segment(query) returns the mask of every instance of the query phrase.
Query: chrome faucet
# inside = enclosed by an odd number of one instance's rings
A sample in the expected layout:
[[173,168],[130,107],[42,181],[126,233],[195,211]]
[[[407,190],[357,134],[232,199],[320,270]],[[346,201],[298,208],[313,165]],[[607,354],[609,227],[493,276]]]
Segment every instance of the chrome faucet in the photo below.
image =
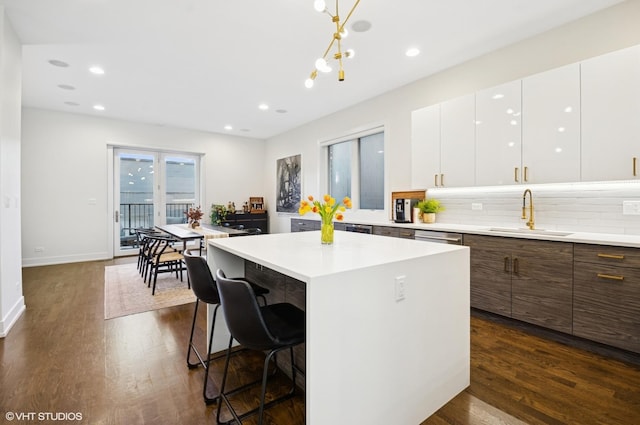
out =
[[530,189],[526,189],[523,194],[522,203],[522,219],[527,219],[526,212],[526,200],[527,192],[529,195],[529,219],[526,223],[530,230],[535,230],[534,213],[534,209],[533,198],[532,193]]

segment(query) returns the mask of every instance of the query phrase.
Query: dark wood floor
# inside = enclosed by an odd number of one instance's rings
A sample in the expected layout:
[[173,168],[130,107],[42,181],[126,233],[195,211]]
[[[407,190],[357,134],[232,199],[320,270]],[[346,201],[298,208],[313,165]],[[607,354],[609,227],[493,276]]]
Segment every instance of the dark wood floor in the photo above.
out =
[[[202,369],[189,370],[184,362],[193,304],[104,321],[104,266],[114,262],[88,262],[23,269],[23,283],[27,309],[6,338],[0,340],[0,418],[8,412],[24,412],[81,413],[84,420],[53,423],[120,424],[215,424],[216,406],[206,406],[201,398]],[[636,424],[640,423],[640,367],[603,357],[530,335],[519,330],[474,316],[471,322],[471,386],[422,424]],[[268,411],[268,424],[304,424],[304,396],[300,396]],[[239,357],[237,367],[249,374],[260,370],[260,356]],[[239,407],[255,401],[255,394],[250,394],[236,400]],[[24,420],[18,423],[48,423]],[[202,327],[197,336],[203,338]],[[203,314],[199,321],[204,326]],[[337,417],[335,424],[342,425]]]

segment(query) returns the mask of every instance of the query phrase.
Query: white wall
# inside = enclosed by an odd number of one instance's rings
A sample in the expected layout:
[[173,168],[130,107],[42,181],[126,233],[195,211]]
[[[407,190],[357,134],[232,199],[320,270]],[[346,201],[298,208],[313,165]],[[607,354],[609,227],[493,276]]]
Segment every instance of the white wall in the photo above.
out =
[[[420,188],[411,188],[411,111],[465,94],[612,51],[640,43],[640,0],[630,0],[556,29],[449,69],[431,77],[423,79],[268,140],[267,151],[265,159],[267,198],[271,205],[275,205],[275,163],[278,158],[301,153],[303,158],[303,194],[321,195],[325,187],[317,176],[320,169],[318,142],[340,136],[372,123],[384,123],[386,127],[385,154],[387,177],[387,192]],[[456,194],[458,202],[448,207],[449,217],[460,218],[455,215],[457,208],[468,208],[472,198],[476,202],[483,199],[477,192],[470,191],[463,203],[464,195]],[[288,232],[291,215],[278,215],[273,212],[270,218],[270,232]],[[570,212],[580,212],[578,205],[569,201],[565,207]],[[604,204],[602,208],[621,208],[617,199]],[[389,212],[376,215],[382,220],[389,218]],[[568,191],[567,198],[573,198],[574,192]],[[347,217],[358,217],[358,214],[348,213]],[[551,218],[549,225],[555,224]]]
[[0,319],[0,337],[4,337],[25,308],[22,292],[22,276],[20,264],[20,252],[21,240],[20,227],[21,220],[20,189],[20,125],[21,91],[21,46],[4,12],[4,8],[0,6],[0,170]]
[[[205,189],[202,205],[207,217],[210,204],[232,201],[241,206],[251,196],[262,196],[266,188],[260,176],[264,175],[264,141],[174,128],[134,123],[97,117],[29,108],[24,108],[22,134],[22,245],[22,265],[29,266],[110,258],[109,227],[114,213],[108,207],[107,195],[109,186],[107,145],[112,144],[126,146],[189,152],[205,154],[204,168],[207,172],[204,181]],[[36,247],[43,248],[43,252],[35,252]],[[90,203],[89,199],[96,199],[95,205]]]

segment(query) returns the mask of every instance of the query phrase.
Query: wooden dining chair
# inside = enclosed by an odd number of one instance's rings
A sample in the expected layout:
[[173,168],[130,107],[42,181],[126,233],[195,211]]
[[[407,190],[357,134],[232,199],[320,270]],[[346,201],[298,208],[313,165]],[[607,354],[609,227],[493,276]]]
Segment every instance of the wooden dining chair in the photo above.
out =
[[[175,240],[170,237],[158,235],[146,236],[150,239],[150,250],[151,254],[147,266],[145,276],[149,288],[152,284],[152,295],[155,295],[158,274],[163,273],[175,273],[177,278],[183,281],[183,263],[184,257],[182,253],[175,250],[173,247]],[[190,284],[188,281],[188,286],[190,289]]]

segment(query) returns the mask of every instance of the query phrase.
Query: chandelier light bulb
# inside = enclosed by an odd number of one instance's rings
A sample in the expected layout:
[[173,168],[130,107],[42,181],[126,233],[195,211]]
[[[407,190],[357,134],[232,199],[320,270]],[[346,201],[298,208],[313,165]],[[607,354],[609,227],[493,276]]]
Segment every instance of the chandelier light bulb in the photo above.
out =
[[316,69],[321,72],[326,73],[327,73],[331,72],[332,68],[328,65],[327,61],[323,58],[320,58],[316,60],[315,65]]
[[310,89],[311,88],[314,86],[314,80],[310,78],[309,78],[305,80],[305,87]]
[[324,0],[315,0],[314,3],[314,9],[319,12],[324,12],[326,8],[326,4]]
[[341,33],[340,31],[340,35],[342,39],[346,38],[349,34],[348,30],[345,28],[344,27]]
[[355,55],[355,51],[353,49],[349,49],[345,51],[345,57],[349,58],[353,58]]

